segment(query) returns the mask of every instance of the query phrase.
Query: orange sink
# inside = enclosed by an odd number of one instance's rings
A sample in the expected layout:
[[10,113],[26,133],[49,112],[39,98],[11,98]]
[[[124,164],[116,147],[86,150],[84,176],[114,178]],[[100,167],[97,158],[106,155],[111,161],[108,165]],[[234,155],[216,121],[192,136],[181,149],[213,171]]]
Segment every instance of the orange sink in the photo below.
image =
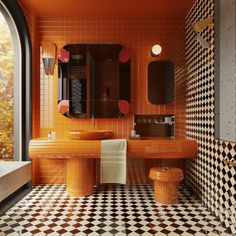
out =
[[107,130],[75,130],[71,130],[69,133],[69,135],[70,139],[75,140],[97,140],[108,139],[112,137],[113,135],[113,131]]

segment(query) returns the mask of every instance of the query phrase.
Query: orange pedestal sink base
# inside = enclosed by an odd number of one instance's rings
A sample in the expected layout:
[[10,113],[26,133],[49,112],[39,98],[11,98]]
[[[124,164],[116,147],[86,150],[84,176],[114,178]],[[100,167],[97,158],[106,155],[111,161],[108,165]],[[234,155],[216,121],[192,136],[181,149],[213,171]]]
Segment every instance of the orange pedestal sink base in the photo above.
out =
[[67,159],[67,177],[66,175],[67,181],[67,192],[69,196],[76,196],[74,197],[87,196],[93,194],[93,190],[95,183],[95,161],[94,159],[90,159],[70,158],[72,159]]

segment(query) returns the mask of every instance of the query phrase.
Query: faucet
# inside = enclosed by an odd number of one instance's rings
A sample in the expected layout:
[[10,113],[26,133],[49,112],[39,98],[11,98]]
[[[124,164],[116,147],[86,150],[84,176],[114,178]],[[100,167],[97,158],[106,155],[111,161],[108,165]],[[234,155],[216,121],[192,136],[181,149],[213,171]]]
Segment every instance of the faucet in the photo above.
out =
[[95,119],[93,113],[92,116],[92,130],[95,130]]

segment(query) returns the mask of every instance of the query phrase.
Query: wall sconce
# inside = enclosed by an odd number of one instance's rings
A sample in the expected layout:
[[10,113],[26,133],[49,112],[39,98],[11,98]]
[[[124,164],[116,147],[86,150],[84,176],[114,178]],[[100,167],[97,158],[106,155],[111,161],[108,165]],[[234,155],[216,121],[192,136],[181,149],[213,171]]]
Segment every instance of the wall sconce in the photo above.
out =
[[196,33],[196,38],[197,42],[199,42],[202,47],[205,48],[210,48],[211,44],[210,46],[210,42],[209,44],[199,33],[197,35]]
[[54,65],[55,61],[53,57],[44,57],[43,59],[42,57],[44,69],[46,75],[48,76],[53,75]]
[[158,56],[162,51],[162,47],[159,45],[157,44],[153,46],[150,52],[151,56]]
[[210,27],[213,25],[213,19],[212,17],[208,17],[208,18],[201,20],[197,22],[192,25],[194,31],[196,35],[196,39],[200,44],[203,48],[210,48],[211,45],[203,38],[200,34],[205,28]]
[[54,56],[48,56],[48,52],[45,56],[44,55],[42,59],[43,63],[44,70],[46,75],[48,76],[52,76],[53,74],[56,61],[57,55],[57,48],[56,44],[53,44],[54,50]]
[[198,33],[202,32],[206,27],[214,25],[213,24],[213,19],[212,17],[208,17],[208,18],[201,20],[197,22],[192,25],[195,32]]

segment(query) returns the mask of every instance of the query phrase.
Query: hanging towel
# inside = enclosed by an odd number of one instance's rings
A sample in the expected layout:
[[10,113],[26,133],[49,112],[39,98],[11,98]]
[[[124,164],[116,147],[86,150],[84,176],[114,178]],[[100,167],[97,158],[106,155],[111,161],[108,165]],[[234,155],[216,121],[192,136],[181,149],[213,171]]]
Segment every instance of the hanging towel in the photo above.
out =
[[101,154],[100,183],[113,183],[126,184],[126,159],[127,143],[126,139],[114,139],[110,140],[102,140],[101,143]]

